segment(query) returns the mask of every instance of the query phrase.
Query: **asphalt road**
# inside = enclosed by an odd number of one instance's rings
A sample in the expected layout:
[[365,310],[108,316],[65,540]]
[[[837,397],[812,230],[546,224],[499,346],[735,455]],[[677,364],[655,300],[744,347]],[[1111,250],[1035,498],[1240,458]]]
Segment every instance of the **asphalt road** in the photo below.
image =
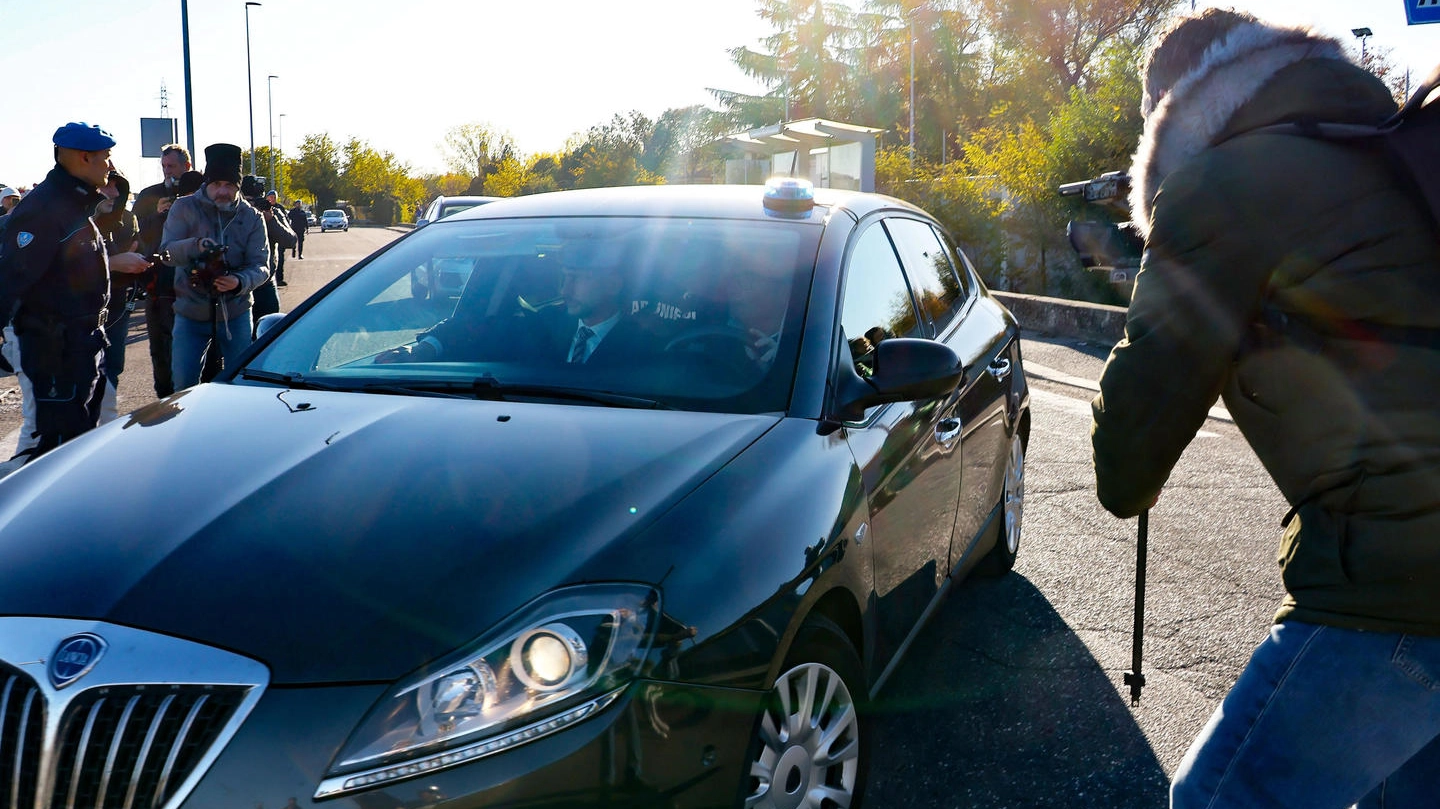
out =
[[1182,457],[1150,519],[1144,671],[1147,681],[1140,704],[1133,708],[1122,675],[1130,667],[1137,521],[1113,519],[1096,502],[1089,450],[1089,402],[1108,347],[1030,338],[1021,347],[1031,378],[1033,427],[1028,452],[1023,547],[1014,573],[1000,580],[961,583],[933,618],[880,698],[871,807],[1104,807],[1156,809],[1167,805],[1168,781],[1192,741],[1266,632],[1281,595],[1274,551],[1286,505],[1237,430],[1224,418],[1211,418]]
[[[958,584],[926,627],[872,710],[874,754],[869,807],[1105,807],[1147,809],[1166,806],[1167,782],[1191,741],[1264,634],[1281,593],[1273,554],[1285,505],[1232,423],[1212,418],[1181,460],[1151,518],[1143,700],[1133,708],[1121,679],[1130,662],[1136,523],[1110,518],[1095,501],[1088,443],[1089,401],[1107,347],[1033,338],[1022,345],[1032,384],[1033,429],[1028,454],[1024,532],[1016,571],[1001,579]],[[289,259],[281,306],[288,310],[364,256],[396,237],[397,230],[356,227],[347,232],[309,233],[304,260]],[[154,400],[143,316],[137,313],[131,327],[119,400],[122,414]],[[0,451],[8,454],[21,418],[12,378],[0,384]]]

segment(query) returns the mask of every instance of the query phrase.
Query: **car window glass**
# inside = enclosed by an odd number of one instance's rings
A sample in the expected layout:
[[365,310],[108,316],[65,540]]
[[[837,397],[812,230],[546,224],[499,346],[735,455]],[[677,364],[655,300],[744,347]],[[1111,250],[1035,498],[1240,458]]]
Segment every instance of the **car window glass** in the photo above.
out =
[[344,386],[400,380],[408,384],[468,383],[487,374],[506,383],[602,391],[658,400],[672,407],[731,412],[773,412],[785,409],[793,378],[821,228],[806,222],[616,218],[445,220],[415,232],[358,269],[257,356],[251,368]]
[[850,256],[845,273],[845,286],[841,312],[841,323],[855,369],[863,378],[873,374],[873,354],[875,345],[887,338],[922,336],[919,322],[901,267],[884,229],[878,226],[871,226],[861,233]]
[[911,219],[891,218],[885,224],[896,246],[922,312],[938,333],[943,331],[965,299],[964,288],[948,253],[932,227],[927,223]]

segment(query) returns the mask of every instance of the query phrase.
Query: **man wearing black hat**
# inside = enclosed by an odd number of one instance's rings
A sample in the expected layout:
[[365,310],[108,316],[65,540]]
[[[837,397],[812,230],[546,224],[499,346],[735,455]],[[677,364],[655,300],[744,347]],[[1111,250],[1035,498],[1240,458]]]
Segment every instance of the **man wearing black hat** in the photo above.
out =
[[172,377],[177,390],[199,383],[206,347],[219,351],[226,367],[233,367],[238,357],[252,341],[251,293],[269,279],[266,224],[258,211],[241,197],[241,149],[237,145],[220,143],[205,148],[205,184],[194,194],[178,199],[171,208],[163,230],[161,247],[175,268],[175,319],[172,349]]
[[22,447],[33,439],[34,447],[20,451],[28,461],[97,425],[104,388],[100,383],[106,339],[103,331],[111,272],[139,274],[150,265],[139,253],[121,252],[107,258],[104,240],[91,217],[112,169],[109,157],[116,140],[99,126],[71,122],[54,132],[56,166],[16,208],[0,243],[0,321],[12,321],[20,347],[21,373],[27,379],[35,400],[35,431],[21,438]]

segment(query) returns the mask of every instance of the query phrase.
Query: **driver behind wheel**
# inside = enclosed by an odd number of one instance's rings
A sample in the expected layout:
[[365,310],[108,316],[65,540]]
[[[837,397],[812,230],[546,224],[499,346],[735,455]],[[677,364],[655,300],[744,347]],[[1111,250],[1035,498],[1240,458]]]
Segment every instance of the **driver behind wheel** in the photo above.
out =
[[621,250],[614,244],[595,240],[572,243],[560,253],[561,274],[558,300],[524,317],[504,319],[502,330],[494,319],[476,322],[453,317],[421,335],[418,343],[384,352],[375,359],[380,363],[482,358],[519,357],[545,363],[613,365],[633,362],[639,357],[660,352],[661,347],[654,335],[639,325],[631,315],[624,274],[620,266]]

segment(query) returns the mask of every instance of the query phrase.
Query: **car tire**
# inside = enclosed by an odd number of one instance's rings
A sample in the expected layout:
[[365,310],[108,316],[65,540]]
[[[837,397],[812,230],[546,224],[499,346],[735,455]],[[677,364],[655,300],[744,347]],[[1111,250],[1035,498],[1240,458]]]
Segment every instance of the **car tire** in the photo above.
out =
[[869,725],[861,707],[866,691],[862,665],[852,642],[835,623],[819,615],[810,617],[799,630],[780,674],[766,699],[762,713],[755,724],[742,792],[743,807],[860,807],[869,767]]
[[990,577],[996,577],[1004,575],[1012,570],[1018,556],[1023,518],[1025,443],[1023,437],[1018,430],[1012,437],[1007,455],[1000,505],[1001,526],[995,545],[978,566],[977,572]]

